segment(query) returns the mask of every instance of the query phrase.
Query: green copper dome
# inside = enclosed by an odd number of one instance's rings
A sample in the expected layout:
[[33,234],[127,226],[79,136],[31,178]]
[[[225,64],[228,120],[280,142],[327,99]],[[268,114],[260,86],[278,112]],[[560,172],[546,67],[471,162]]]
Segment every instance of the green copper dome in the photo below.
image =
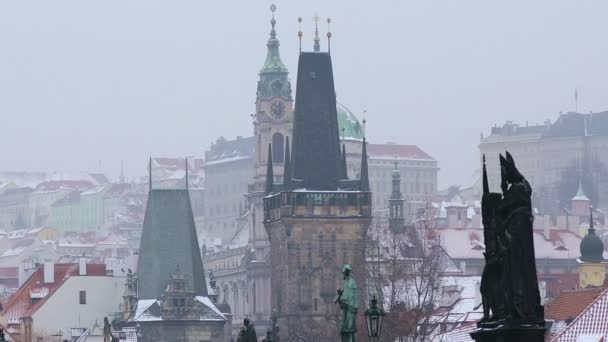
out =
[[363,128],[361,124],[352,112],[347,108],[341,104],[337,103],[337,108],[338,124],[340,132],[340,136],[349,139],[357,139],[362,140],[364,135],[363,132]]

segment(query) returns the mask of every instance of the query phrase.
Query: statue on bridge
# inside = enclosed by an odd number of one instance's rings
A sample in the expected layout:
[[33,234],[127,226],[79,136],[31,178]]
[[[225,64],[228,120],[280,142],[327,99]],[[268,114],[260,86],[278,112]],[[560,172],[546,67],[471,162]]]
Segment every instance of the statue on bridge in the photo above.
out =
[[343,268],[343,288],[337,290],[338,296],[335,301],[339,305],[342,312],[341,337],[341,342],[356,342],[356,318],[358,306],[357,293],[357,286],[355,281],[351,275],[352,268],[349,264],[345,264]]

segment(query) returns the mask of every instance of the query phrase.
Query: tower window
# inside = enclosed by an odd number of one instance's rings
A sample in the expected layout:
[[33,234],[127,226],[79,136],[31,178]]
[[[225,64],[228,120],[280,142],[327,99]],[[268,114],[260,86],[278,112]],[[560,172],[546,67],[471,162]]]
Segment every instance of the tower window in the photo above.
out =
[[282,134],[277,132],[273,135],[272,140],[272,154],[273,162],[282,163],[284,160],[284,138]]
[[79,291],[79,304],[86,304],[86,291]]

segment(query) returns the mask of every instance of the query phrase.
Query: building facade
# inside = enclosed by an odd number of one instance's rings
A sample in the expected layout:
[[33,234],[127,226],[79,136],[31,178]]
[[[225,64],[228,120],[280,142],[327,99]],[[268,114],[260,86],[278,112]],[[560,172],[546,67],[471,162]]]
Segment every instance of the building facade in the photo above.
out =
[[528,125],[522,126],[509,121],[502,126],[492,128],[490,135],[481,138],[479,147],[481,155],[486,155],[488,166],[488,178],[493,192],[500,189],[500,173],[498,160],[498,154],[507,150],[517,159],[518,167],[528,180],[535,191],[535,204],[541,211],[556,214],[569,206],[569,200],[574,197],[580,183],[594,206],[604,208],[608,205],[608,142],[608,111],[585,114],[571,112],[562,114],[553,122],[548,121],[541,125]]

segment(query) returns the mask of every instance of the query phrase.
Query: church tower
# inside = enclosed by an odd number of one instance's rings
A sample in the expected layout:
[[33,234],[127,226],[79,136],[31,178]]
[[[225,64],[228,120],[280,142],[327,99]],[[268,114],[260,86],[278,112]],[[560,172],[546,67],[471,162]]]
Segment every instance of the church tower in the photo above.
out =
[[606,269],[606,264],[603,258],[603,253],[604,249],[603,242],[595,232],[593,218],[593,209],[591,206],[589,210],[590,218],[588,233],[581,241],[580,246],[580,250],[581,256],[578,260],[579,266],[579,282],[580,288],[591,287],[600,287],[604,285]]
[[[371,197],[368,178],[366,144],[363,139],[360,178],[352,180],[346,179],[347,175],[340,147],[332,62],[329,52],[320,52],[316,44],[314,52],[301,52],[299,56],[293,131],[293,147],[284,157],[285,162],[283,182],[273,182],[278,168],[269,167],[267,193],[264,199],[264,225],[269,236],[272,271],[272,308],[277,311],[281,340],[293,340],[300,338],[312,341],[335,341],[339,333],[336,326],[327,320],[334,318],[337,307],[334,301],[342,280],[342,266],[346,263],[353,265],[353,274],[363,295],[365,286],[365,238],[371,219]],[[276,173],[271,178],[271,169]]]
[[[248,299],[246,311],[249,317],[258,328],[263,328],[267,323],[271,313],[271,299],[269,247],[270,243],[263,224],[263,198],[266,194],[268,167],[271,167],[271,182],[282,181],[285,150],[288,146],[293,127],[293,99],[288,70],[282,61],[279,52],[279,42],[275,27],[277,22],[275,18],[276,7],[273,3],[270,8],[272,15],[270,22],[271,26],[270,35],[266,44],[267,48],[266,59],[259,73],[256,95],[256,111],[253,115],[254,134],[256,142],[254,183],[250,186],[247,196],[249,207],[248,223],[249,247],[250,252],[247,268]],[[269,164],[270,158],[274,162]]]

